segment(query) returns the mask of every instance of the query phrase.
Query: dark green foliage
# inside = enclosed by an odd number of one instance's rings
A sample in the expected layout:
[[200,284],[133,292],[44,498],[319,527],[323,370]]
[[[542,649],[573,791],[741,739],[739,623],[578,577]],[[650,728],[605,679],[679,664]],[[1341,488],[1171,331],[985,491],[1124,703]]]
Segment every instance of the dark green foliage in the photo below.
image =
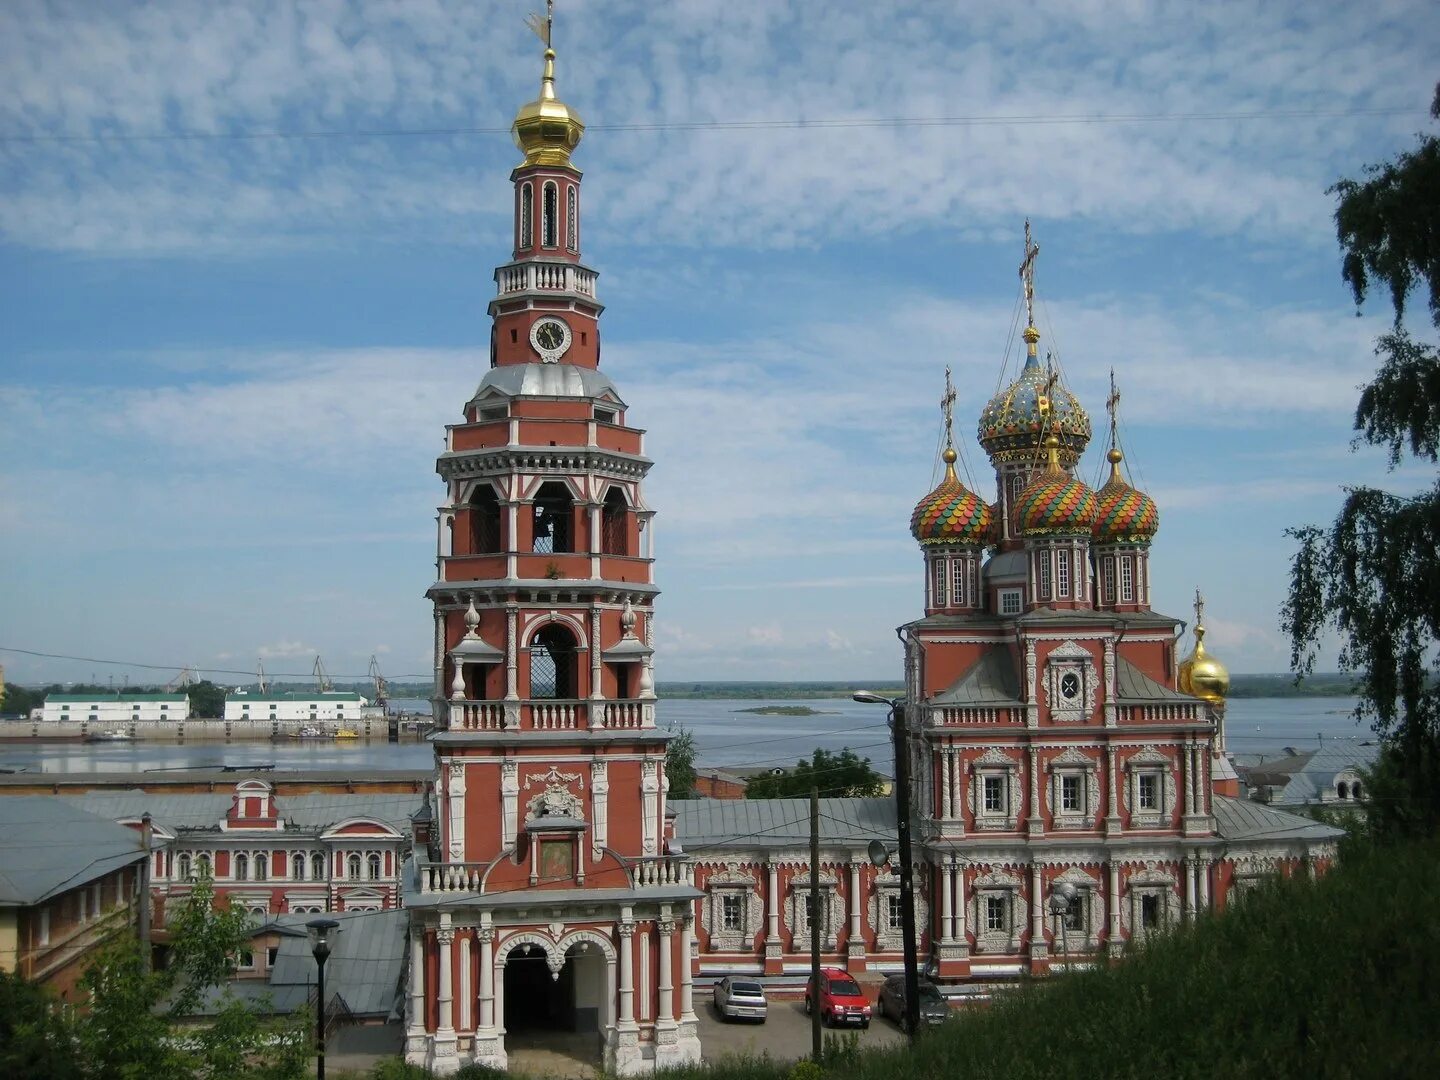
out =
[[672,737],[667,745],[666,753],[665,774],[669,784],[668,798],[673,799],[690,799],[695,797],[696,774],[695,769],[695,757],[696,751],[693,733],[681,725],[670,729]]
[[[1423,834],[1440,829],[1440,685],[1435,678],[1440,654],[1440,480],[1414,495],[1402,496],[1366,486],[1348,490],[1340,513],[1328,529],[1308,525],[1289,532],[1300,543],[1293,560],[1290,592],[1282,612],[1282,624],[1292,643],[1292,669],[1303,675],[1312,671],[1320,641],[1329,629],[1341,638],[1340,665],[1358,674],[1359,716],[1387,740],[1386,777],[1393,787],[1383,801],[1371,787],[1376,827]],[[1377,342],[1380,369],[1362,391],[1355,418],[1356,442],[1385,447],[1394,468],[1405,454],[1433,464],[1440,458],[1440,350],[1410,337],[1401,324],[1408,295],[1423,284],[1433,321],[1440,326],[1440,140],[1425,135],[1415,151],[1369,169],[1366,182],[1343,180],[1331,189],[1340,196],[1336,229],[1345,252],[1343,273],[1359,304],[1376,280],[1389,286],[1396,328]],[[1439,87],[1432,112],[1440,117]]]
[[203,680],[188,687],[187,692],[189,700],[191,715],[197,718],[223,718],[226,693],[225,687],[219,686],[208,680]]
[[821,749],[815,750],[810,761],[799,760],[795,767],[777,776],[765,775],[754,777],[746,783],[746,798],[808,798],[812,787],[817,787],[821,797],[874,797],[884,794],[885,780],[870,767],[869,758],[861,758],[846,747],[837,754]]
[[0,970],[0,1077],[34,1080],[79,1080],[82,1076],[77,1048],[68,1025],[59,1013],[60,1003],[52,994],[17,974]]

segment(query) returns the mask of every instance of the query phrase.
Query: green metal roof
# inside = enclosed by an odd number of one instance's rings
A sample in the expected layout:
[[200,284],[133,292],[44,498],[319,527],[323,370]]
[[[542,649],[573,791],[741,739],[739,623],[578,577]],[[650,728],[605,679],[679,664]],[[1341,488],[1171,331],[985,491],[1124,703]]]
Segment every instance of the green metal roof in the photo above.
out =
[[180,703],[189,701],[187,695],[183,693],[174,694],[156,693],[98,693],[94,694],[50,694],[45,698],[46,703],[96,703],[119,702],[124,703],[155,702]]

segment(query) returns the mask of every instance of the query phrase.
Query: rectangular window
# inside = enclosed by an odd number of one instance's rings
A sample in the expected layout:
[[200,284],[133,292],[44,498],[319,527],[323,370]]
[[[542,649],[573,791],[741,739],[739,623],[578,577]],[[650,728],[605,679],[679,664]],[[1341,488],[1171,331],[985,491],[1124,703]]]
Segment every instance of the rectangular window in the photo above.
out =
[[47,907],[39,910],[37,933],[38,941],[39,945],[48,945],[50,941],[50,909]]
[[1000,603],[1000,614],[1005,615],[1018,615],[1022,609],[1022,591],[1017,589],[1006,589],[999,592]]
[[1070,552],[1061,550],[1058,554],[1058,572],[1057,576],[1058,596],[1063,599],[1070,598]]
[[1152,929],[1160,926],[1160,896],[1153,894],[1147,894],[1140,897],[1141,926],[1146,929]]
[[998,776],[984,776],[983,781],[983,808],[985,813],[1003,813],[1005,809],[1004,777]]
[[1088,921],[1086,917],[1089,900],[1088,892],[1081,888],[1071,900],[1063,919],[1063,924],[1066,931],[1084,931]]
[[997,896],[988,896],[985,900],[985,925],[987,931],[1003,931],[1008,930],[1007,905],[1005,898]]
[[743,898],[740,894],[730,893],[722,896],[721,901],[721,929],[725,931],[739,931],[743,930],[744,904]]
[[954,559],[951,564],[951,591],[952,603],[959,606],[965,606],[972,602],[967,592],[966,585],[966,573],[970,564],[968,559]]
[[943,607],[947,605],[946,586],[946,567],[943,561],[938,560],[934,563],[933,584],[933,607]]
[[77,908],[77,920],[81,923],[87,922],[89,915],[88,893],[82,890],[76,894]]
[[1114,604],[1115,598],[1114,558],[1107,558],[1102,561],[1101,567],[1102,583],[1102,593],[1105,601]]
[[1063,775],[1061,779],[1061,808],[1063,812],[1072,813],[1080,813],[1082,796],[1081,785],[1081,777],[1077,775]]
[[266,948],[266,960],[267,968],[273,968],[276,962],[278,955],[278,947],[272,947]]
[[892,893],[886,896],[886,918],[888,930],[898,931],[903,929],[903,907],[900,895]]
[[1051,553],[1047,551],[1042,551],[1037,554],[1039,583],[1039,597],[1043,600],[1051,599],[1052,582]]
[[1121,590],[1122,602],[1134,602],[1134,571],[1132,558],[1120,558],[1121,580]]
[[1153,773],[1145,773],[1138,776],[1138,807],[1142,810],[1157,811],[1161,809],[1159,787],[1160,777]]

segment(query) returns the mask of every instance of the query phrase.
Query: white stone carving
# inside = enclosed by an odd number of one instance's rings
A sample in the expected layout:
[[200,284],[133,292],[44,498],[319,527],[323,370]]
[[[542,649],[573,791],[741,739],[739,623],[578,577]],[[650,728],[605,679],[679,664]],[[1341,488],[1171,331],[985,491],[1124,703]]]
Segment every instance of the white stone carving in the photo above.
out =
[[[1177,787],[1175,775],[1175,762],[1153,746],[1146,746],[1125,760],[1126,780],[1125,789],[1126,803],[1131,815],[1131,827],[1162,827],[1171,824],[1177,807]],[[1163,791],[1160,808],[1142,810],[1139,805],[1139,776],[1145,772],[1160,776]]]
[[[1149,933],[1159,932],[1179,924],[1181,917],[1181,900],[1175,886],[1175,877],[1169,872],[1147,864],[1146,869],[1132,872],[1126,882],[1126,897],[1121,906],[1122,925],[1133,941],[1140,941]],[[1142,924],[1143,899],[1146,895],[1159,897],[1161,914],[1161,926],[1149,931]]]
[[[1098,782],[1098,762],[1073,745],[1049,761],[1046,768],[1051,772],[1050,791],[1050,803],[1052,811],[1052,827],[1059,829],[1091,829],[1095,827],[1100,805],[1100,786]],[[1063,806],[1062,792],[1063,776],[1076,776],[1080,779],[1084,806],[1080,811],[1066,811]]]
[[[997,747],[991,747],[970,764],[969,802],[978,829],[984,831],[1009,831],[1017,828],[1022,798],[1022,786],[1019,780],[1019,760]],[[999,776],[1004,784],[1006,800],[1006,811],[1003,815],[985,811],[984,802],[984,780],[986,776]]]
[[1070,867],[1053,880],[1074,885],[1077,890],[1076,902],[1081,904],[1084,915],[1083,926],[1079,929],[1064,929],[1064,948],[1070,952],[1098,948],[1105,917],[1104,892],[1100,880],[1079,867]]
[[[822,906],[824,918],[821,928],[822,947],[831,950],[837,948],[837,936],[844,917],[843,904],[835,875],[822,869],[819,876]],[[806,898],[809,894],[811,880],[809,867],[791,879],[790,913],[787,922],[794,935],[792,950],[802,951],[808,947],[810,928]]]
[[581,799],[561,784],[552,784],[529,799],[526,805],[525,822],[530,822],[540,818],[552,817],[584,820],[584,807]]
[[[708,933],[710,951],[750,951],[764,921],[764,906],[754,876],[741,869],[739,862],[730,862],[721,870],[712,873],[705,879],[706,893],[701,905],[701,925]],[[724,899],[728,897],[741,897],[741,927],[726,929],[724,922]]]
[[[969,901],[969,920],[975,934],[977,952],[1014,954],[1020,950],[1021,939],[1028,921],[1029,906],[1024,895],[1024,882],[1020,876],[1003,870],[993,870],[976,878],[972,885]],[[987,912],[987,901],[991,896],[1002,900],[1007,904],[1008,926],[993,930],[988,927]]]
[[[897,952],[903,950],[903,932],[901,927],[891,927],[889,917],[891,897],[898,899],[901,895],[900,878],[892,872],[878,875],[875,879],[867,907],[868,922],[875,933],[877,950]],[[913,889],[917,938],[929,924],[929,913],[925,887]]]
[[[1100,682],[1093,655],[1087,650],[1072,640],[1065,642],[1051,651],[1047,656],[1043,685],[1046,702],[1054,722],[1084,722],[1094,713]],[[1073,675],[1076,686],[1075,694],[1066,694],[1063,690],[1066,675]]]
[[528,791],[535,785],[553,786],[559,784],[566,784],[581,781],[581,787],[583,791],[582,775],[578,772],[570,773],[561,773],[556,766],[552,765],[548,772],[527,774],[524,781],[523,788]]

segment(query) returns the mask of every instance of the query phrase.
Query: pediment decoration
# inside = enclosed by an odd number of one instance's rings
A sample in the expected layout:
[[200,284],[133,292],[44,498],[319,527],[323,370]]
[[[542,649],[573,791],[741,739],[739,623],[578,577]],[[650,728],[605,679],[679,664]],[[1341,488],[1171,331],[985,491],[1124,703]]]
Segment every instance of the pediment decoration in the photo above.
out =
[[[828,950],[834,950],[837,946],[837,934],[844,917],[843,902],[834,874],[823,870],[819,874],[823,923],[821,927],[822,946]],[[808,868],[790,880],[790,898],[788,923],[794,936],[793,949],[802,949],[809,939],[810,927],[807,904],[811,880]]]
[[1100,677],[1092,654],[1074,641],[1068,641],[1050,651],[1046,658],[1042,687],[1052,720],[1061,723],[1082,723],[1093,714],[1098,700]]
[[526,804],[526,822],[549,817],[585,820],[583,801],[564,786],[557,784],[551,784],[531,798]]
[[[976,952],[1014,954],[1020,950],[1022,935],[1027,925],[1029,906],[1024,895],[1023,882],[1019,876],[1000,870],[993,870],[976,878],[972,886],[968,906],[968,920],[974,932]],[[988,918],[990,899],[998,899],[1005,905],[1006,925],[991,929]]]
[[1088,756],[1078,748],[1072,746],[1049,760],[1048,767],[1052,770],[1070,767],[1076,767],[1094,769],[1098,767],[1098,762],[1093,758]]
[[[741,869],[738,863],[731,862],[722,869],[709,875],[705,880],[706,894],[701,905],[701,926],[707,933],[710,952],[749,951],[763,924],[764,909],[755,878]],[[727,898],[740,904],[739,925],[726,926],[725,909]]]
[[1105,912],[1104,892],[1100,881],[1079,867],[1070,867],[1055,878],[1054,882],[1063,882],[1073,885],[1078,891],[1077,899],[1083,906],[1082,926],[1075,929],[1064,927],[1064,945],[1067,950],[1076,951],[1098,948],[1104,924]]
[[[903,932],[901,927],[891,927],[889,916],[892,896],[898,900],[901,887],[899,877],[892,872],[875,877],[867,907],[868,922],[875,934],[876,946],[880,951],[903,952]],[[916,926],[921,929],[929,925],[929,914],[926,888],[916,888],[913,893]]]
[[998,747],[990,747],[971,763],[973,769],[986,766],[997,766],[1013,768],[1018,768],[1018,762],[1016,758],[1006,753]]

